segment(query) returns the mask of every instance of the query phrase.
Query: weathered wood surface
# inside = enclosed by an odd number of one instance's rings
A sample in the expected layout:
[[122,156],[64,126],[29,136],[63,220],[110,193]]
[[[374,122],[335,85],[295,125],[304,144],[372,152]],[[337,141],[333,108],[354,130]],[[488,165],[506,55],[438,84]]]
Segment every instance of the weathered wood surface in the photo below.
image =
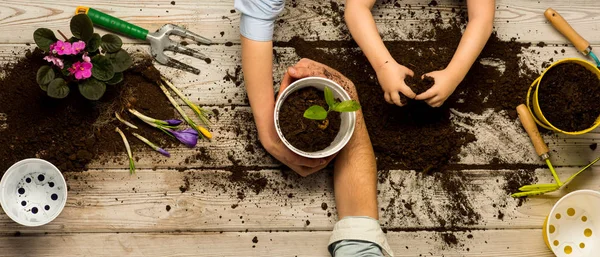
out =
[[[138,174],[129,176],[123,153],[91,163],[89,172],[65,174],[69,184],[69,197],[64,212],[50,224],[35,228],[22,227],[11,221],[4,213],[0,213],[0,256],[83,256],[94,255],[117,256],[328,256],[326,246],[330,231],[337,219],[330,170],[303,179],[288,171],[281,171],[279,164],[260,147],[253,122],[239,122],[250,115],[241,75],[234,81],[223,79],[228,73],[233,75],[240,64],[239,13],[233,11],[233,0],[209,1],[177,0],[173,6],[168,0],[120,1],[27,1],[5,0],[0,3],[0,63],[11,62],[32,47],[23,44],[33,42],[31,36],[36,27],[43,27],[68,32],[68,21],[77,5],[88,5],[153,31],[166,23],[180,24],[215,41],[213,46],[190,46],[202,50],[212,59],[211,64],[180,55],[174,57],[202,69],[202,75],[196,76],[158,65],[159,69],[195,102],[221,113],[214,126],[215,140],[201,143],[196,149],[179,148],[169,149],[173,155],[170,160],[145,150],[136,151]],[[547,169],[519,170],[518,164],[541,164],[519,123],[496,113],[491,112],[480,115],[455,113],[453,120],[459,127],[475,134],[478,140],[463,148],[457,171],[427,176],[411,171],[392,171],[380,174],[379,194],[381,225],[387,229],[390,243],[398,256],[553,256],[541,240],[541,226],[552,205],[567,192],[579,189],[600,189],[600,168],[596,166],[583,174],[563,191],[532,198],[522,203],[510,197],[508,187],[524,183],[518,179],[530,178],[542,183],[552,183],[552,177]],[[536,43],[541,41],[561,46],[531,47],[523,53],[526,64],[540,71],[543,62],[569,57],[582,57],[570,46],[563,46],[567,41],[546,22],[542,14],[548,6],[557,9],[591,44],[600,45],[597,18],[600,11],[600,2],[583,0],[569,1],[542,1],[497,0],[495,29],[501,39]],[[307,0],[287,5],[276,26],[275,41],[287,41],[296,35],[308,40],[346,40],[350,38],[339,14],[331,15],[336,3],[343,4],[342,0],[328,1]],[[378,1],[373,13],[384,40],[414,40],[413,36],[429,39],[423,32],[431,28],[425,20],[434,18],[438,10],[443,18],[464,9],[465,1],[441,0],[434,8],[426,5],[431,1],[403,0],[398,7]],[[563,179],[600,154],[600,150],[592,151],[588,145],[600,140],[600,129],[582,136],[546,135],[555,165],[572,167],[559,168],[558,173]],[[252,167],[246,180],[264,178],[268,183],[259,193],[230,177],[233,161],[240,165]],[[274,70],[276,84],[286,68],[300,59],[292,48],[278,47],[279,58]],[[127,39],[129,49],[147,51],[148,46],[139,41]],[[447,245],[440,235],[449,232],[458,238],[458,245]],[[507,169],[488,166],[494,156],[502,156]],[[462,217],[461,207],[452,207],[456,198],[473,215]],[[455,182],[460,190],[451,190],[443,186],[444,179]],[[211,159],[203,162],[196,157],[203,152]],[[0,130],[8,117],[0,116]],[[17,231],[25,236],[13,237]],[[254,235],[260,242],[252,243]]]
[[[68,31],[68,21],[78,5],[89,6],[153,31],[168,23],[179,24],[220,44],[227,42],[239,43],[239,13],[233,9],[233,0],[222,1],[206,0],[201,1],[189,0],[179,0],[173,5],[167,0],[123,1],[78,1],[58,0],[49,5],[47,1],[32,1],[4,0],[0,4],[0,43],[33,43],[31,36],[36,27],[44,27]],[[523,42],[538,42],[542,40],[548,43],[566,43],[567,41],[548,24],[543,16],[544,9],[551,7],[558,11],[583,35],[592,43],[600,44],[599,26],[597,20],[600,13],[600,2],[583,0],[575,1],[562,1],[558,0],[544,1],[496,0],[495,26],[501,38],[507,39],[514,38]],[[289,3],[279,18],[283,22],[276,25],[275,41],[286,41],[295,36],[300,36],[308,40],[345,40],[350,38],[343,24],[343,17],[337,12],[332,11],[332,3],[343,7],[344,0],[327,1],[305,0],[296,2],[296,7]],[[387,35],[386,40],[411,40],[410,35],[420,35],[429,28],[423,21],[433,18],[439,9],[442,18],[452,15],[452,10],[465,9],[466,1],[446,0],[438,1],[438,6],[428,6],[429,1],[406,0],[397,2],[399,7],[392,4],[384,4],[379,1],[373,12],[379,29]],[[142,41],[127,40],[138,43]]]
[[[251,171],[248,180],[265,179],[267,185],[257,194],[249,184],[237,182],[230,177],[230,172],[222,170],[196,170],[181,172],[170,170],[139,170],[136,175],[130,176],[127,170],[96,170],[82,173],[65,173],[70,192],[67,205],[59,217],[51,223],[41,227],[25,228],[13,222],[4,214],[0,215],[1,232],[19,231],[26,232],[109,232],[212,231],[331,230],[337,218],[333,197],[331,173],[326,171],[303,179],[288,171],[271,170]],[[387,229],[405,231],[421,230],[514,229],[536,229],[541,227],[546,216],[555,202],[567,192],[583,188],[600,190],[600,169],[594,168],[582,174],[563,191],[529,199],[519,207],[519,201],[510,197],[506,188],[512,183],[520,185],[519,179],[526,172],[539,179],[538,183],[551,183],[552,177],[548,170],[520,171],[465,170],[430,176],[410,171],[391,171],[387,174],[379,174],[385,179],[379,183],[379,198],[381,225]],[[575,172],[574,168],[562,168],[557,171],[563,180]],[[458,184],[457,190],[451,190],[444,186],[444,179]],[[453,201],[461,201],[459,207],[455,206]],[[463,215],[461,210],[466,210],[470,215]],[[321,208],[324,202],[328,208]],[[447,222],[441,225],[440,220]]]
[[[218,256],[260,256],[303,257],[330,256],[326,249],[331,232],[250,232],[246,233],[227,232],[223,233],[104,233],[82,234],[75,233],[65,234],[31,235],[24,233],[19,237],[9,236],[0,237],[0,256],[62,256],[66,257],[75,256],[175,256],[179,257]],[[515,256],[540,257],[553,256],[541,240],[541,229],[518,230],[478,230],[454,233],[457,238],[457,245],[448,245],[441,239],[441,233],[425,231],[409,232],[388,232],[389,243],[397,257],[431,256],[464,257],[476,256],[495,257]],[[259,241],[253,243],[254,238]]]

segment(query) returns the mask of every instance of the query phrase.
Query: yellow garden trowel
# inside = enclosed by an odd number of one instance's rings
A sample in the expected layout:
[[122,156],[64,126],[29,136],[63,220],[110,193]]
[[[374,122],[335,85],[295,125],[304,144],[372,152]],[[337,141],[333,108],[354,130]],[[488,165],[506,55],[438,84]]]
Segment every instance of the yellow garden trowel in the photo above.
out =
[[536,124],[530,111],[523,103],[516,108],[520,121],[528,134],[534,146],[536,152],[544,162],[545,161],[553,176],[556,183],[552,184],[540,184],[526,185],[519,188],[520,192],[510,195],[513,197],[521,197],[538,195],[558,190],[563,186],[567,184],[571,181],[578,175],[600,160],[600,156],[570,177],[563,183],[558,176],[550,160],[549,149],[540,134]]

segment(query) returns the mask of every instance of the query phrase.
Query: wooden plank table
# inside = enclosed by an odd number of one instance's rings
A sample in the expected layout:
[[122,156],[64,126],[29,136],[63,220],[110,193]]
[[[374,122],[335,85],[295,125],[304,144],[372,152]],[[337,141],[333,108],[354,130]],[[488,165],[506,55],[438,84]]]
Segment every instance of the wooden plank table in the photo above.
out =
[[[330,232],[337,219],[330,170],[303,179],[284,169],[259,146],[254,123],[239,123],[241,118],[251,115],[243,85],[222,79],[227,72],[233,72],[240,64],[239,13],[233,10],[233,0],[180,0],[106,1],[29,1],[5,0],[0,3],[0,63],[12,62],[31,47],[33,31],[39,27],[68,31],[68,22],[77,5],[88,5],[152,30],[167,22],[179,24],[214,40],[215,45],[198,47],[212,58],[211,64],[181,56],[175,57],[202,69],[202,74],[197,76],[160,66],[156,66],[194,101],[221,114],[214,127],[215,140],[203,142],[196,149],[178,148],[171,151],[173,158],[167,159],[145,151],[136,151],[138,173],[130,177],[124,156],[99,156],[85,173],[65,173],[69,189],[68,201],[63,213],[48,225],[32,228],[23,227],[11,221],[4,213],[0,213],[0,256],[328,256],[326,246]],[[397,256],[553,256],[541,239],[541,225],[554,203],[567,192],[583,188],[600,190],[600,166],[595,166],[564,190],[522,202],[511,198],[503,187],[525,170],[509,169],[514,164],[541,165],[519,123],[491,111],[480,115],[455,113],[454,124],[476,135],[477,141],[462,148],[459,162],[461,169],[434,175],[424,175],[413,171],[395,170],[387,172],[388,179],[379,183],[379,196],[381,223]],[[495,29],[501,39],[537,43],[542,41],[551,45],[543,47],[533,46],[522,54],[532,68],[540,70],[542,62],[552,58],[581,57],[574,48],[562,46],[568,42],[546,22],[542,14],[547,7],[555,8],[594,45],[600,45],[599,24],[600,2],[583,0],[542,1],[497,0]],[[339,29],[343,25],[326,15],[332,4],[328,1],[302,0],[295,8],[289,0],[281,18],[287,23],[277,23],[275,41],[286,41],[296,35],[309,40],[349,40],[350,36]],[[420,32],[425,25],[408,15],[424,6],[448,15],[454,9],[465,8],[463,1],[440,0],[436,7],[429,7],[427,1],[403,0],[400,7],[379,3],[373,11],[379,29],[395,36],[384,40],[411,40],[408,34]],[[580,136],[546,135],[560,176],[567,177],[600,153],[589,149],[589,145],[600,139],[600,130]],[[453,198],[440,182],[441,178],[459,182],[465,201],[476,213],[476,222],[453,221],[459,224],[450,229],[443,225],[451,220]],[[230,179],[232,156],[243,166],[252,167],[250,173],[266,180],[268,185],[258,193]],[[299,60],[293,49],[280,47],[278,64],[274,67],[277,82],[286,67]],[[508,162],[505,170],[480,169],[499,154]],[[541,168],[530,172],[531,178],[543,183],[553,181],[549,171]],[[148,46],[139,41],[126,39],[127,49],[148,50]],[[458,243],[449,245],[442,238],[449,234],[455,235]],[[197,154],[206,154],[212,158],[207,162],[196,161]],[[407,15],[399,21],[391,16],[398,13]],[[247,148],[256,149],[253,154],[248,153]]]

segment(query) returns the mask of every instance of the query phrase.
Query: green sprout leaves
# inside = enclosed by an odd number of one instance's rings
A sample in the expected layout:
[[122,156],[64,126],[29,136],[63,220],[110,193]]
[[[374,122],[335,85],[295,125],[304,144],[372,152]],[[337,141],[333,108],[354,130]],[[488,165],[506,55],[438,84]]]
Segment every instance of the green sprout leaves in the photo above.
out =
[[350,101],[344,101],[336,104],[332,107],[331,107],[333,111],[342,112],[353,112],[360,109],[361,108],[359,103],[353,100],[348,100]]
[[322,106],[316,105],[314,105],[310,107],[304,112],[304,117],[309,119],[316,120],[324,120],[327,118],[328,112],[329,111],[325,110]]
[[120,51],[123,44],[121,38],[113,34],[105,34],[101,39],[101,45],[102,49],[109,53],[114,53]]
[[70,91],[69,87],[67,83],[64,79],[60,78],[55,78],[57,79],[52,80],[47,87],[47,93],[49,97],[61,99],[66,97],[69,93]]
[[314,105],[310,107],[305,111],[303,116],[308,119],[317,120],[326,120],[327,116],[330,111],[343,112],[353,112],[358,110],[361,108],[359,103],[353,100],[349,100],[341,102],[337,102],[334,97],[332,91],[328,87],[324,87],[324,93],[325,99],[328,105],[328,110],[318,105]]
[[49,50],[49,46],[54,43],[58,40],[52,30],[45,28],[39,28],[33,33],[34,40],[38,47],[42,50],[46,52],[50,51]]
[[98,100],[102,97],[106,90],[106,84],[93,78],[90,78],[79,84],[79,90],[80,92],[86,99],[91,100]]
[[73,36],[86,42],[88,42],[92,37],[94,32],[93,25],[93,24],[90,18],[85,14],[78,14],[73,17],[70,22],[70,29]]

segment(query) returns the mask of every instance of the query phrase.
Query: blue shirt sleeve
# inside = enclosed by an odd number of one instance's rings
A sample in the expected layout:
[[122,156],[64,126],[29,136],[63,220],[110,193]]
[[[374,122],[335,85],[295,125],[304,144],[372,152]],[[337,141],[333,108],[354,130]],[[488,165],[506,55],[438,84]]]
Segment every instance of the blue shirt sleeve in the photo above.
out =
[[384,256],[381,250],[377,244],[371,242],[355,240],[344,240],[333,243],[329,247],[329,251],[333,257],[382,257]]
[[273,36],[274,24],[277,17],[283,10],[285,5],[285,0],[235,0],[234,7],[241,12],[240,29],[240,33],[246,38],[257,41],[271,41]]

